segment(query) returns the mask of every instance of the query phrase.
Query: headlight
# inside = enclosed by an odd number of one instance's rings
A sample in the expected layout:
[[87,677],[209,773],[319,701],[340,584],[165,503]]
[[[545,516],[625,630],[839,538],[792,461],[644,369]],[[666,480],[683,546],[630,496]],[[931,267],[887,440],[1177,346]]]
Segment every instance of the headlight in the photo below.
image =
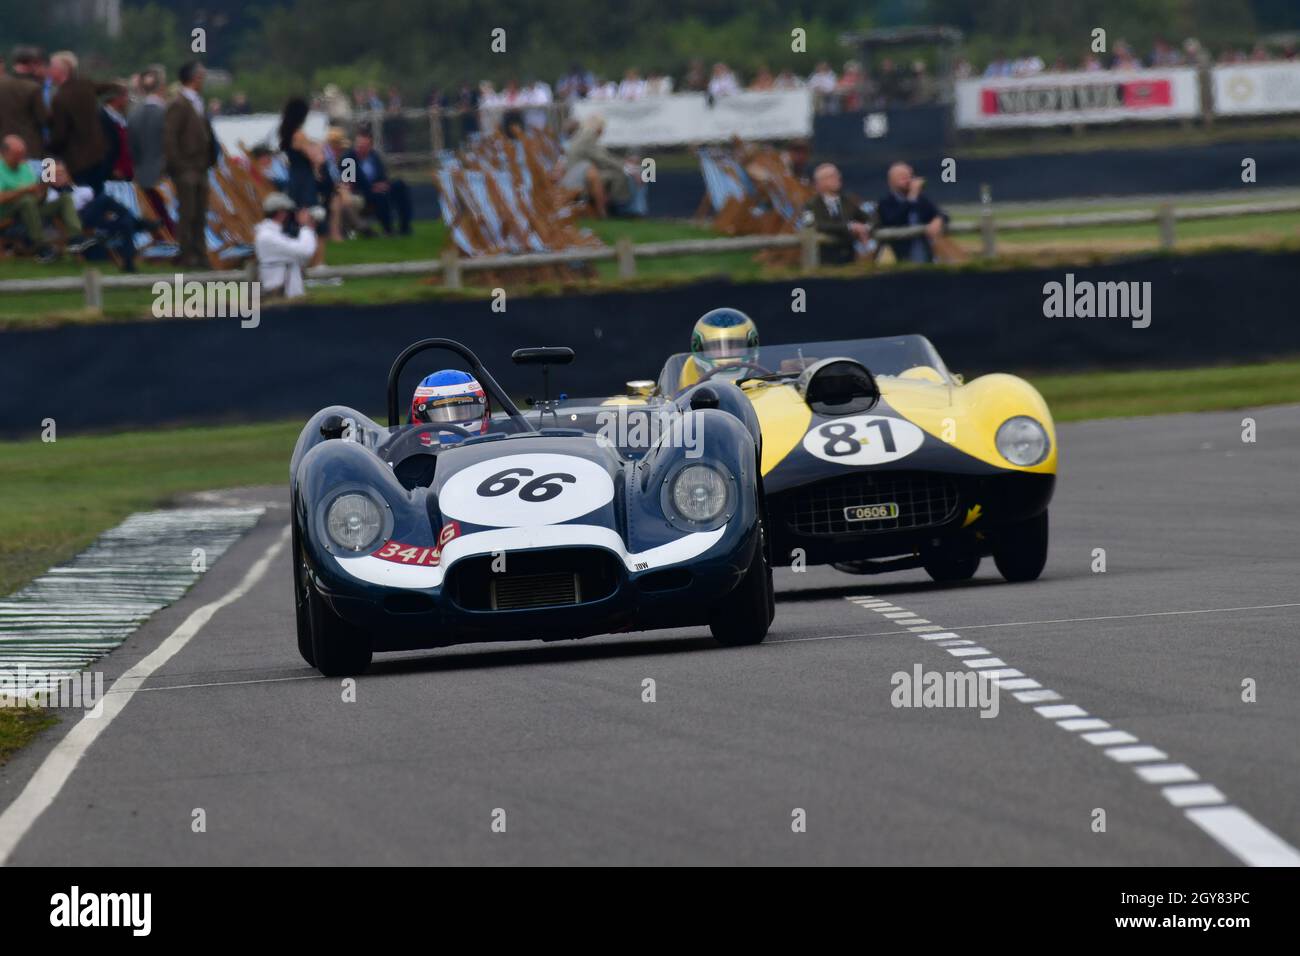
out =
[[356,493],[347,493],[339,496],[330,505],[327,513],[326,524],[330,538],[340,547],[348,551],[359,552],[374,544],[383,527],[383,518],[379,506],[367,495]]
[[1008,461],[1018,466],[1031,466],[1037,464],[1046,458],[1051,444],[1045,430],[1039,422],[1027,416],[1016,416],[1003,423],[998,430],[996,437],[996,444],[999,451]]
[[714,468],[701,464],[692,464],[679,471],[672,483],[672,500],[675,508],[682,517],[694,523],[704,523],[714,520],[725,508],[728,496],[726,479]]

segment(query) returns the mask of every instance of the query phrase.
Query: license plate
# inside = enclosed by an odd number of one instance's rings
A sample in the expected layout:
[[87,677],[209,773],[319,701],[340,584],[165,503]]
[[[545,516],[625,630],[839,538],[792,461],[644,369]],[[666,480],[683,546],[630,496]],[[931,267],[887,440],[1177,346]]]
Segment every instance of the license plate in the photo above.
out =
[[850,506],[844,508],[845,521],[869,521],[893,519],[899,517],[899,506],[893,502],[886,502],[877,504]]

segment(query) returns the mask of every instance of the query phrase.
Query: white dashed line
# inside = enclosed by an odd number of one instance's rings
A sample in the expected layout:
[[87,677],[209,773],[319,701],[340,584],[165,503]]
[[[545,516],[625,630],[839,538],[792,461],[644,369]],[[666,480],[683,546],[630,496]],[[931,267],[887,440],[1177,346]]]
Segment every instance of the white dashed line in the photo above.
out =
[[1035,708],[1036,712],[1045,718],[1054,719],[1068,717],[1086,717],[1088,713],[1076,705],[1050,705]]
[[1057,721],[1057,726],[1068,731],[1075,732],[1090,730],[1101,730],[1109,728],[1111,725],[1107,722],[1103,720],[1094,718],[1074,718]]
[[[916,633],[922,640],[935,642],[968,667],[995,678],[1000,688],[1013,690],[1016,701],[1035,705],[1036,713],[1095,746],[1106,748],[1102,752],[1114,762],[1130,765],[1142,781],[1159,787],[1168,804],[1183,810],[1185,817],[1243,863],[1253,866],[1300,866],[1300,852],[1238,807],[1229,804],[1224,794],[1211,784],[1199,782],[1199,774],[1184,764],[1168,763],[1168,755],[1156,747],[1140,743],[1136,737],[1094,717],[1077,704],[1046,702],[1063,700],[1057,691],[1045,688],[996,657],[977,658],[972,655],[990,652],[961,637],[959,631],[934,629],[932,633]],[[1199,614],[1300,607],[1300,603],[1163,612],[1030,622],[976,625],[964,629],[1088,622],[1186,614]],[[898,607],[887,605],[871,609],[897,617]],[[874,600],[869,596],[856,596],[848,600],[859,605]],[[872,635],[877,637],[909,633],[901,631]]]
[[1182,764],[1160,764],[1135,768],[1137,772],[1145,782],[1155,784],[1164,784],[1194,781],[1199,779],[1198,775],[1190,768]]
[[1089,743],[1098,746],[1107,746],[1137,743],[1138,738],[1124,731],[1114,730],[1107,730],[1082,734],[1081,737]]
[[1258,822],[1246,812],[1234,806],[1193,808],[1186,811],[1186,816],[1215,840],[1251,866],[1297,866],[1297,851]]
[[1167,800],[1176,807],[1184,807],[1201,805],[1226,803],[1226,797],[1213,785],[1201,783],[1170,786],[1165,787],[1161,790]]
[[1105,751],[1107,756],[1121,763],[1131,763],[1167,760],[1169,755],[1157,748],[1147,745],[1128,746],[1116,747]]

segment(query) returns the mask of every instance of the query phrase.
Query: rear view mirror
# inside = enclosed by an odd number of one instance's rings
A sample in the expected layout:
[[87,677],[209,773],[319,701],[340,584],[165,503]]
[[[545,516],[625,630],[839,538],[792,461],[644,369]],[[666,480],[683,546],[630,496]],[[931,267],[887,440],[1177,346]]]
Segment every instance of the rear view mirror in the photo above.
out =
[[516,349],[511,356],[513,362],[519,365],[547,365],[552,364],[563,365],[571,363],[575,356],[574,350],[567,347],[532,347]]
[[652,380],[631,380],[626,382],[627,394],[631,396],[644,397],[649,397],[653,394],[655,387],[655,382]]

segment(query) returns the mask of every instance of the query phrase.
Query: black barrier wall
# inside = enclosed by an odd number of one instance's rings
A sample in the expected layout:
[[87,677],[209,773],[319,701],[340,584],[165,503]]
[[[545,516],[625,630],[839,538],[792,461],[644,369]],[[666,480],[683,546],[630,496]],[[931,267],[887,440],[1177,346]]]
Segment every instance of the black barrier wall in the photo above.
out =
[[[44,418],[55,418],[61,433],[173,423],[241,421],[304,417],[330,402],[382,411],[386,373],[395,355],[415,338],[437,334],[470,345],[512,394],[537,394],[541,373],[510,364],[510,351],[523,345],[567,345],[578,352],[575,364],[552,372],[553,390],[576,396],[612,394],[629,378],[654,378],[667,355],[687,348],[693,320],[709,308],[727,304],[745,310],[757,320],[764,342],[783,343],[917,332],[930,336],[951,368],[970,376],[993,370],[1042,370],[1205,365],[1300,354],[1300,323],[1295,321],[1300,255],[1236,252],[1211,255],[1152,257],[1087,268],[952,272],[910,270],[858,279],[818,278],[769,283],[705,282],[663,290],[552,298],[510,299],[505,313],[493,313],[486,300],[374,307],[304,307],[265,311],[257,328],[242,329],[238,318],[119,323],[0,333],[0,435],[36,438]],[[1139,329],[1123,318],[1045,318],[1043,284],[1064,281],[1068,271],[1079,281],[1151,283],[1151,325]],[[806,293],[807,312],[790,309],[796,287]]]

